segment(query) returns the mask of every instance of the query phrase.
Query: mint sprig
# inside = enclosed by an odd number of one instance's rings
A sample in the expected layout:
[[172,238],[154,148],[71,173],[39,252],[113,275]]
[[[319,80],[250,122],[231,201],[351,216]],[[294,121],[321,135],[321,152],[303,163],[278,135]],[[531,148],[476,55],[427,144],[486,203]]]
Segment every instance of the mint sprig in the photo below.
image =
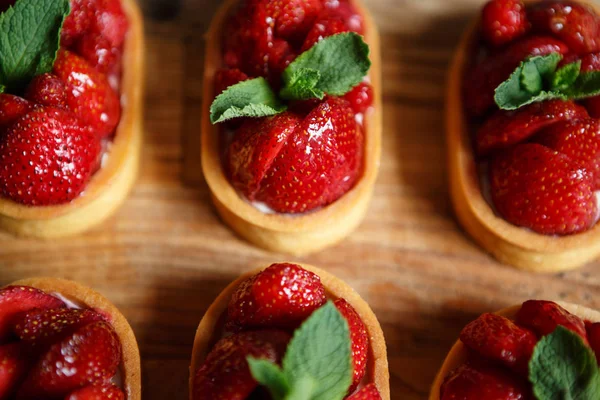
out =
[[351,342],[349,328],[347,322],[332,302],[328,302],[309,317],[295,333],[289,344],[282,363],[282,368],[264,359],[248,358],[250,369],[253,376],[260,384],[268,388],[274,400],[342,400],[347,393],[352,381],[352,365]]
[[22,90],[34,76],[51,71],[59,49],[60,33],[64,21],[70,12],[70,5],[68,0],[18,0],[15,5],[0,15],[0,31],[4,33],[0,39],[0,83],[2,90],[17,91]]
[[513,110],[532,103],[554,99],[573,100],[595,96],[600,94],[600,71],[587,72],[581,73],[581,61],[568,64],[560,68],[557,67],[562,59],[562,55],[558,53],[552,53],[548,55],[531,57],[522,62],[508,78],[495,89],[495,101],[500,109]]

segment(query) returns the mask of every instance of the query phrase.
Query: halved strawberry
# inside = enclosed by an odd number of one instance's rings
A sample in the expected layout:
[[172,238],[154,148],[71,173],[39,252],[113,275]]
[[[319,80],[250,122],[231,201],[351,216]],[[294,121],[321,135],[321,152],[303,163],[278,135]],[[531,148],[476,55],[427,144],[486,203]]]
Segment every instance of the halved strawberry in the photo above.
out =
[[364,113],[372,106],[373,102],[373,98],[374,94],[372,86],[368,83],[362,82],[355,87],[349,92],[344,95],[344,98],[349,102],[353,109],[355,113]]
[[88,30],[95,16],[95,0],[70,0],[71,11],[69,15],[65,20],[61,32],[61,44],[64,46],[70,46]]
[[25,93],[25,98],[33,103],[60,108],[66,108],[67,93],[65,84],[56,76],[50,73],[46,73],[35,77],[29,84]]
[[358,12],[352,1],[344,0],[325,0],[324,4],[324,8],[318,18],[319,19],[340,18],[346,25],[350,31],[355,32],[361,35],[365,35],[365,25],[363,16]]
[[25,375],[27,368],[27,359],[19,343],[13,343],[0,346],[0,399],[10,399],[16,389]]
[[114,385],[110,384],[99,386],[88,386],[82,389],[77,390],[71,393],[65,400],[125,400],[125,395],[121,389]]
[[594,352],[596,356],[597,363],[600,365],[600,322],[593,323],[588,321],[586,323],[586,332],[589,343]]
[[587,336],[584,321],[577,316],[572,314],[556,303],[551,301],[530,300],[523,303],[516,316],[516,321],[519,325],[530,329],[541,337],[552,333],[558,326],[562,326],[576,333],[587,343]]
[[216,72],[215,77],[214,93],[216,97],[229,87],[243,81],[247,80],[248,76],[239,69],[220,69]]
[[347,400],[381,400],[381,396],[378,390],[375,385],[372,383],[365,386],[360,390],[351,396],[347,397]]
[[350,31],[350,29],[340,16],[333,16],[326,18],[320,18],[312,27],[306,37],[302,46],[302,52],[306,51],[325,38],[337,34]]
[[20,97],[4,93],[0,93],[0,130],[6,129],[25,114],[30,111],[33,105],[26,100]]
[[193,400],[238,399],[245,399],[256,389],[258,385],[251,375],[246,357],[264,358],[273,362],[279,363],[285,353],[290,337],[286,332],[271,330],[238,333],[221,339],[213,348],[206,358],[204,364],[195,372],[193,386]]
[[353,381],[348,393],[351,393],[356,389],[366,373],[366,369],[368,360],[369,342],[369,336],[366,327],[364,323],[354,308],[344,299],[337,299],[334,303],[337,308],[348,323],[350,331],[352,347],[353,371]]
[[526,14],[525,5],[522,0],[490,0],[485,5],[482,12],[482,19],[481,24],[484,38],[494,46],[500,46],[512,41],[526,33],[529,27]]
[[596,201],[592,188],[592,180],[588,173],[568,157],[539,144],[521,144],[512,149],[508,150],[494,158],[491,163],[489,173],[492,201],[499,214],[512,224],[531,229],[536,232],[549,235],[566,235],[587,230],[595,223],[597,211]]
[[276,36],[280,37],[287,40],[297,40],[302,38],[306,35],[323,6],[320,0],[261,0],[265,2],[268,17],[272,19],[273,27]]
[[116,73],[118,75],[122,56],[122,52],[121,48],[113,46],[109,40],[105,36],[88,34],[81,37],[76,43],[74,47],[77,53],[87,61],[93,67],[100,72],[106,74]]
[[129,25],[127,17],[122,6],[122,0],[93,0],[94,4],[95,16],[90,26],[90,36],[101,36],[107,39],[112,48],[117,48],[121,47],[125,39]]
[[230,323],[243,327],[295,328],[316,310],[326,302],[325,290],[319,277],[295,264],[280,263],[272,265],[263,271],[241,283],[239,287],[231,298],[228,309],[228,319]]

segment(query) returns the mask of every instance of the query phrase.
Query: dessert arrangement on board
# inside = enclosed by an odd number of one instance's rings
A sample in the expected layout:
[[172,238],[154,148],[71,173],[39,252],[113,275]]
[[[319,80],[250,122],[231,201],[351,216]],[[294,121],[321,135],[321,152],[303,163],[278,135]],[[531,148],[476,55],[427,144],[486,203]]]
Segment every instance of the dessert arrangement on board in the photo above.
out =
[[242,276],[227,287],[209,308],[199,325],[195,339],[190,374],[190,400],[227,398],[234,399],[290,399],[303,393],[305,398],[334,400],[339,399],[362,400],[390,399],[388,366],[385,341],[379,322],[365,301],[345,283],[327,272],[311,266],[287,263],[278,263]]
[[19,0],[1,2],[0,29],[6,39],[0,45],[0,228],[19,235],[46,238],[69,235],[82,231],[102,221],[114,211],[125,198],[136,176],[141,143],[143,68],[143,28],[139,8],[133,0]]

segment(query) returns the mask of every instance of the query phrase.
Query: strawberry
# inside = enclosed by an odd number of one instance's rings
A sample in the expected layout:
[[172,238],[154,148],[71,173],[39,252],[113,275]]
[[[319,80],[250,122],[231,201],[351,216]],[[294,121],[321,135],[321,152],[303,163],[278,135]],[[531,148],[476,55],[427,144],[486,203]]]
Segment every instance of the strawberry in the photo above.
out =
[[268,17],[272,20],[274,32],[277,37],[289,40],[295,40],[304,38],[315,20],[322,8],[321,0],[263,0],[266,4],[266,9]]
[[65,84],[53,74],[46,73],[35,77],[28,86],[25,93],[25,98],[33,103],[60,108],[66,108],[66,100],[67,96]]
[[118,47],[113,47],[109,40],[105,36],[99,35],[83,35],[76,43],[74,47],[77,53],[89,63],[93,67],[100,72],[106,74],[119,74],[120,65],[122,54],[122,50]]
[[600,39],[599,35],[600,19],[596,14],[593,9],[586,5],[577,2],[569,1],[545,1],[534,4],[529,11],[528,16],[534,31],[543,34],[551,34],[555,36],[566,43],[572,51],[578,54],[582,54],[594,52],[600,50]]
[[113,48],[120,48],[124,42],[129,25],[127,17],[122,7],[121,0],[90,0],[94,3],[95,17],[90,26],[90,32],[89,36],[101,36],[107,39],[109,45]]
[[67,305],[61,300],[44,292],[34,288],[22,286],[9,286],[0,290],[0,343],[6,340],[10,337],[13,326],[13,322],[15,318],[19,313],[33,309],[46,309],[63,308]]
[[469,348],[481,355],[492,360],[499,361],[527,377],[528,364],[534,349],[537,339],[533,333],[527,329],[518,326],[507,318],[493,314],[486,313],[467,325],[462,331],[460,335],[460,340]]
[[15,343],[0,346],[0,399],[9,399],[19,384],[26,373],[27,365],[26,359],[22,351],[20,344]]
[[117,336],[112,327],[105,322],[95,322],[78,330],[70,336],[55,344],[41,358],[31,370],[19,392],[19,399],[51,398],[64,397],[75,390],[86,386],[104,383],[109,379],[114,376],[121,361],[121,346]]
[[354,368],[353,371],[353,381],[349,391],[351,393],[356,389],[364,376],[366,372],[368,358],[369,342],[369,338],[366,326],[354,308],[344,299],[337,299],[334,303],[337,308],[348,323],[351,337],[352,347],[352,355]]
[[94,134],[84,127],[74,115],[59,109],[40,106],[19,119],[0,139],[0,191],[6,197],[25,205],[49,205],[67,202],[79,196],[97,166],[100,149],[100,143]]
[[302,52],[309,50],[313,46],[325,38],[337,34],[350,31],[350,29],[344,21],[338,16],[334,16],[332,17],[319,19],[313,26],[306,37],[302,46]]
[[596,360],[600,366],[600,322],[592,323],[588,321],[586,323],[586,330],[588,341],[596,356]]
[[345,94],[344,97],[351,105],[355,113],[364,113],[372,106],[374,93],[371,85],[365,82],[362,82],[351,90],[351,91]]
[[71,11],[69,15],[65,20],[61,32],[61,44],[65,46],[70,46],[79,38],[88,31],[95,15],[95,0],[70,0]]
[[529,27],[526,13],[525,6],[522,0],[491,0],[483,7],[481,25],[484,38],[493,46],[500,46],[512,41],[526,33]]
[[501,369],[495,367],[482,365],[474,365],[470,363],[466,363],[461,365],[451,372],[445,379],[440,390],[440,400],[525,400],[530,399],[529,391],[524,383],[515,377]]
[[[600,71],[600,51],[595,53],[592,53],[581,56],[574,54],[570,55],[562,59],[559,67],[576,61],[581,59],[581,72],[583,73],[595,71]],[[600,96],[596,96],[582,100],[583,103],[591,117],[596,118],[600,118]]]
[[67,90],[67,107],[85,123],[90,126],[100,139],[106,137],[113,133],[120,119],[120,101],[115,91],[111,88],[106,76],[98,72],[84,59],[66,50],[60,50],[53,71],[56,76],[65,83]]
[[535,139],[536,142],[546,146],[567,156],[578,163],[581,167],[586,169],[593,179],[593,190],[600,190],[600,121],[592,118],[578,120],[564,121],[554,124],[540,132]]
[[106,384],[101,386],[88,386],[81,389],[75,391],[70,394],[65,400],[125,400],[125,395],[121,389],[114,385],[110,384]]
[[357,392],[351,396],[347,397],[347,400],[381,400],[381,396],[378,390],[375,385],[372,383],[367,385]]
[[489,174],[492,201],[499,214],[514,225],[525,227],[542,234],[566,235],[587,230],[595,223],[597,210],[596,201],[592,188],[592,180],[588,173],[568,157],[539,144],[522,144],[492,159]]
[[585,325],[583,320],[569,312],[559,305],[550,301],[530,300],[523,303],[521,308],[516,315],[516,321],[519,325],[531,330],[541,337],[551,333],[560,325],[578,334],[587,343],[587,339]]
[[210,400],[221,399],[242,400],[247,398],[257,388],[258,384],[253,378],[248,367],[247,357],[264,358],[273,362],[280,362],[286,350],[290,337],[287,333],[272,330],[239,333],[229,336],[218,341],[206,358],[203,365],[196,371],[193,383],[193,400]]
[[17,120],[31,110],[32,104],[20,97],[4,93],[0,93],[0,130],[4,130],[14,123]]
[[343,0],[325,0],[324,5],[325,6],[318,19],[340,18],[348,28],[349,31],[355,32],[364,36],[365,30],[364,18],[356,9],[351,1]]
[[303,321],[315,310],[322,306],[326,302],[325,290],[318,275],[306,270],[295,264],[281,263],[272,265],[263,271],[242,282],[230,300],[228,311],[229,322],[242,327],[296,328]]
[[239,69],[219,69],[215,75],[215,83],[214,90],[215,96],[220,94],[229,87],[248,79],[248,76]]
[[587,110],[571,101],[551,100],[552,101],[538,102],[525,106],[513,111],[499,110],[480,127],[476,134],[475,146],[478,156],[486,156],[495,151],[508,148],[529,138],[543,128],[557,122],[574,119],[588,118]]

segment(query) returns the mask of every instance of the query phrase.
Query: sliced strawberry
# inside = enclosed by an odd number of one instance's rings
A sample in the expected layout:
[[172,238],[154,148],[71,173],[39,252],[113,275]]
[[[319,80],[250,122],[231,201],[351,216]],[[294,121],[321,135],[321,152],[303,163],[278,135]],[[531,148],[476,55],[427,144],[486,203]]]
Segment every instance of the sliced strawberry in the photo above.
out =
[[7,128],[32,109],[32,104],[20,97],[4,93],[0,93],[0,130],[3,130]]
[[33,103],[60,108],[66,108],[66,102],[67,96],[65,84],[53,74],[46,73],[35,77],[28,86],[25,94],[25,98]]
[[302,46],[302,52],[309,50],[313,46],[325,38],[337,34],[350,31],[350,29],[341,17],[336,16],[332,17],[319,19],[313,26],[309,32]]
[[263,271],[242,282],[232,297],[228,309],[228,318],[231,323],[243,327],[295,328],[326,301],[325,291],[319,277],[315,274],[302,268],[295,264],[281,263],[272,265]]
[[586,324],[586,330],[588,341],[596,356],[597,363],[600,365],[600,323],[592,323],[588,321]]
[[215,75],[215,88],[214,92],[216,96],[220,94],[229,87],[248,79],[248,76],[239,69],[219,69]]
[[375,384],[372,383],[365,386],[360,390],[351,396],[347,397],[347,400],[381,400],[381,396]]
[[54,398],[63,397],[80,388],[90,385],[102,384],[115,375],[121,360],[121,346],[117,336],[112,327],[105,322],[95,322],[78,330],[72,335],[53,345],[30,371],[19,392],[19,399]]
[[529,330],[518,326],[507,318],[493,314],[486,313],[467,325],[460,334],[460,340],[469,348],[481,355],[491,360],[498,361],[524,375],[527,376],[528,364],[537,340],[536,336]]
[[236,399],[241,400],[246,399],[259,385],[251,375],[247,361],[247,357],[264,358],[273,362],[280,362],[286,350],[290,337],[287,333],[273,330],[265,330],[240,333],[221,339],[213,348],[206,358],[203,365],[196,371],[193,384],[193,400]]
[[34,309],[46,309],[63,308],[67,306],[63,301],[40,290],[34,288],[23,286],[9,286],[0,290],[0,343],[6,340],[10,337],[13,327],[13,323],[16,316],[22,312]]
[[352,393],[358,386],[365,374],[368,360],[369,342],[369,337],[367,329],[364,323],[354,308],[344,299],[337,299],[334,303],[337,308],[348,323],[350,331],[352,346],[352,354],[354,370],[353,375],[353,382],[348,393]]
[[529,27],[526,13],[525,6],[522,0],[491,0],[483,7],[481,24],[484,38],[493,46],[500,46],[512,41],[526,33]]
[[523,303],[521,309],[517,312],[516,321],[519,325],[530,329],[541,337],[552,333],[558,326],[562,326],[578,334],[587,343],[586,331],[584,321],[577,316],[570,313],[559,305],[550,301],[530,300]]
[[568,157],[539,144],[520,144],[515,148],[502,153],[492,160],[489,173],[492,200],[499,214],[512,224],[531,229],[536,232],[549,235],[566,235],[587,230],[595,223],[597,210],[596,200],[592,189],[592,180],[588,173]]
[[88,31],[95,17],[96,0],[70,0],[71,11],[69,15],[65,20],[61,32],[61,44],[65,46],[70,46],[79,38]]
[[580,119],[589,117],[584,107],[578,105],[571,101],[552,100],[548,101],[535,103],[525,106],[513,111],[499,110],[480,127],[476,135],[476,151],[479,156],[486,156],[495,151],[505,149],[523,141],[531,137],[541,129],[557,122],[574,119]]
[[100,144],[96,136],[83,126],[79,120],[71,113],[55,108],[40,106],[18,120],[0,139],[0,191],[4,196],[22,204],[31,205],[48,205],[68,202],[80,195],[86,184],[97,167]]
[[266,4],[267,15],[272,19],[275,35],[284,39],[291,40],[297,40],[302,38],[306,35],[323,6],[320,0],[263,0]]
[[71,393],[65,400],[125,400],[125,395],[121,389],[114,385],[110,384],[99,386],[88,386],[82,389],[77,390]]
[[14,343],[0,346],[0,399],[9,399],[17,388],[27,371],[27,364],[26,357],[19,343]]
[[374,93],[371,85],[365,82],[362,82],[351,90],[351,91],[344,95],[344,98],[349,102],[353,109],[355,113],[364,113],[372,106]]

